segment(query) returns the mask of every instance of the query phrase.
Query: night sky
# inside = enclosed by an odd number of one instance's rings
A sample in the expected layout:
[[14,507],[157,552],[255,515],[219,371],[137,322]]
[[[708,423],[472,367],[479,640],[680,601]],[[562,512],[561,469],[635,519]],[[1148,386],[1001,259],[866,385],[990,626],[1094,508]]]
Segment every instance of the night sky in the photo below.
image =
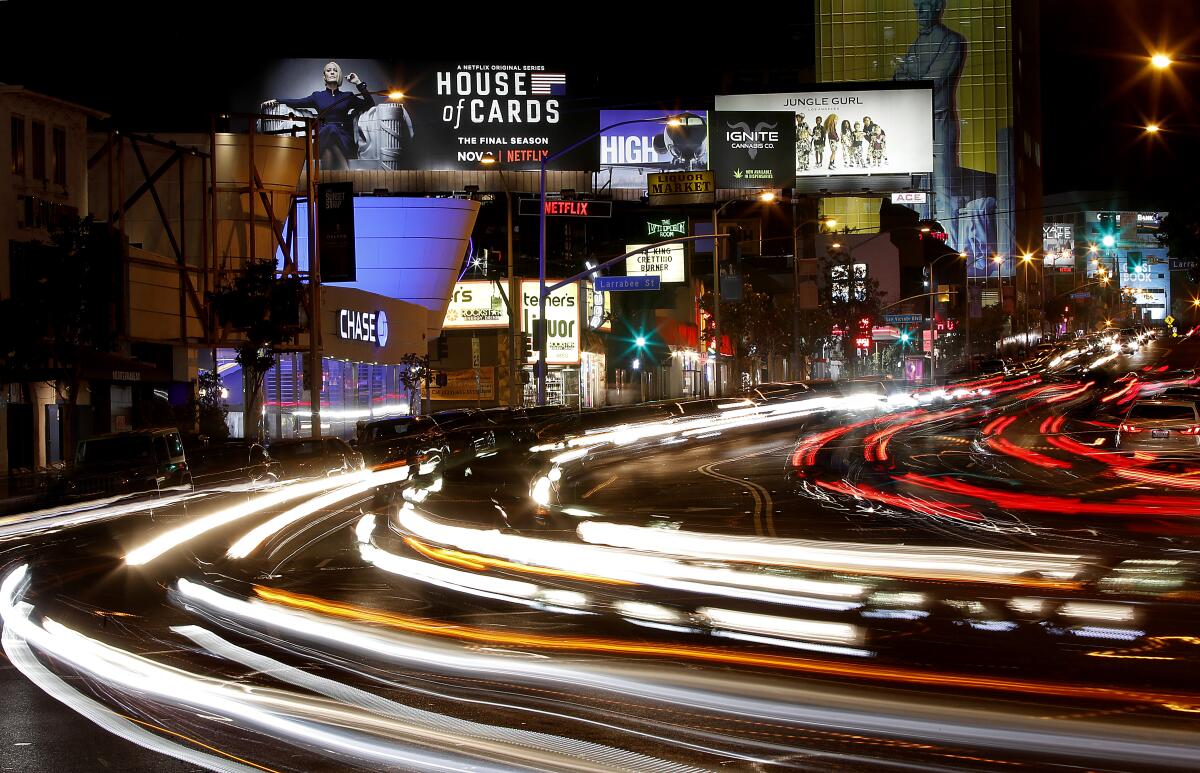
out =
[[[83,6],[88,16],[47,21],[45,2],[0,1],[0,29],[5,29],[5,45],[0,54],[0,82],[18,84],[111,113],[117,126],[136,131],[207,130],[211,113],[231,109],[230,95],[267,60],[294,55],[425,60],[537,60],[569,67],[575,78],[587,80],[595,107],[704,105],[715,93],[797,88],[811,78],[813,59],[811,1],[793,3],[791,17],[722,19],[717,35],[705,27],[708,14],[693,14],[699,21],[679,25],[671,20],[680,14],[666,6],[599,4],[575,6],[571,15],[587,10],[602,17],[575,31],[551,21],[564,17],[562,4],[525,4],[509,18],[491,13],[441,24],[405,16],[392,23],[395,5],[361,4],[353,14],[283,20],[279,12],[246,11],[247,4],[225,6],[232,16],[224,18],[219,3],[196,7],[196,17],[173,29],[164,5],[147,6],[139,15],[132,4]],[[1194,94],[1200,93],[1200,0],[1042,0],[1043,125],[1046,191],[1113,188],[1139,192],[1164,205],[1192,194],[1200,164],[1200,115]],[[1167,74],[1151,70],[1144,62],[1155,49],[1196,56],[1196,61],[1178,61]],[[121,35],[97,37],[99,18],[126,24]],[[336,44],[315,42],[329,28],[346,31]],[[1141,130],[1147,122],[1159,121],[1165,130],[1150,141]],[[553,34],[542,40],[532,28]],[[187,6],[172,5],[170,17]]]

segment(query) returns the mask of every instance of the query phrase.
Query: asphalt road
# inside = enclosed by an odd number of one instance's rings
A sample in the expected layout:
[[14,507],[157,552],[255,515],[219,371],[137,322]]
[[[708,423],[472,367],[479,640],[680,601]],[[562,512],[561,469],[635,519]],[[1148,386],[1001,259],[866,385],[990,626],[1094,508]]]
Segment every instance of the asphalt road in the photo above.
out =
[[1126,396],[1125,372],[1196,366],[1200,344],[1191,339],[1112,359],[1088,382],[985,379],[958,394],[759,408],[732,406],[724,414],[657,426],[623,426],[547,449],[519,474],[403,484],[408,504],[376,514],[371,508],[375,477],[292,483],[268,491],[209,493],[130,512],[121,506],[0,520],[0,606],[6,626],[0,684],[12,708],[0,731],[4,770],[679,769],[967,769],[1077,767],[1120,770],[1192,768],[1200,698],[1196,664],[1198,579],[1194,519],[1200,507],[1189,466],[1132,460],[1098,444]]

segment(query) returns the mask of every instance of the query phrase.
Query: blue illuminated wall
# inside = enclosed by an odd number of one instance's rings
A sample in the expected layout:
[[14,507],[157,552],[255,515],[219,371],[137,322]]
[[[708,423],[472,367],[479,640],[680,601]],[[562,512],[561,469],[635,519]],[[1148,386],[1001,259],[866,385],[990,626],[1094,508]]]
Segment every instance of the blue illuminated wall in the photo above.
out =
[[[328,283],[333,286],[350,287],[416,304],[432,311],[430,318],[440,323],[443,318],[464,258],[480,204],[466,199],[385,197],[354,197],[357,281],[349,283]],[[307,270],[307,205],[302,201],[298,206],[299,262],[301,270]]]

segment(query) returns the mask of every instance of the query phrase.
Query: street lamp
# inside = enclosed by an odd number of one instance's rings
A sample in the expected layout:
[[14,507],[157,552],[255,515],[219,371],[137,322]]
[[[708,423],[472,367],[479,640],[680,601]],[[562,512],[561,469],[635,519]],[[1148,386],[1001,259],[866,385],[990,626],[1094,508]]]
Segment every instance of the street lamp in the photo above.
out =
[[[929,344],[930,382],[932,383],[935,375],[936,367],[934,357],[933,346],[935,338],[935,302],[937,295],[937,283],[935,269],[938,262],[949,256],[965,258],[967,254],[963,252],[956,253],[948,252],[934,259],[929,265]],[[931,228],[921,228],[921,232],[931,232]]]
[[1022,255],[1023,292],[1024,302],[1022,327],[1023,325],[1023,348],[1026,354],[1028,353],[1029,321],[1028,275],[1030,265],[1034,257],[1032,253],[1027,252]]
[[[801,343],[800,302],[800,286],[801,282],[800,261],[800,242],[799,237],[801,229],[805,226],[814,223],[824,227],[827,232],[833,232],[839,222],[834,218],[830,217],[826,218],[818,217],[814,219],[798,222],[798,212],[797,201],[794,196],[792,200],[793,224],[793,342],[792,360],[789,371],[793,380],[799,380],[798,376],[806,369],[802,367]],[[834,249],[840,249],[841,244],[833,244]]]
[[[617,127],[638,123],[664,123],[668,125],[680,125],[679,116],[667,115],[655,117],[625,120],[605,126],[563,149],[545,156],[540,160],[539,181],[539,229],[538,233],[539,247],[539,316],[534,328],[540,328],[537,370],[537,404],[544,407],[546,398],[547,361],[546,288],[546,170],[547,164],[565,155],[609,130]],[[714,255],[716,251],[715,227],[714,229]]]
[[[502,169],[497,167],[497,171],[506,195],[506,241],[508,277],[508,309],[510,318],[509,329],[509,390],[508,401],[510,406],[517,407],[523,403],[523,398],[520,394],[520,381],[518,372],[524,370],[519,362],[517,335],[517,327],[523,304],[517,304],[516,299],[521,298],[521,291],[515,275],[515,260],[512,215],[512,194]],[[496,165],[498,160],[493,152],[489,151],[483,154],[481,164],[490,167]]]
[[997,254],[992,259],[997,267],[997,280],[998,302],[1001,312],[1003,312],[1002,281],[1001,280],[1001,267],[1004,260],[1003,255]]
[[719,216],[727,207],[736,202],[755,198],[764,203],[772,203],[776,198],[776,194],[772,191],[757,191],[732,198],[713,210],[712,219],[713,243],[712,247],[713,263],[713,309],[715,350],[714,359],[714,396],[719,397],[721,393],[721,366],[720,283],[718,242],[717,240]]
[[1172,63],[1172,59],[1166,54],[1159,53],[1153,55],[1150,60],[1152,66],[1157,69],[1162,70],[1169,68]]

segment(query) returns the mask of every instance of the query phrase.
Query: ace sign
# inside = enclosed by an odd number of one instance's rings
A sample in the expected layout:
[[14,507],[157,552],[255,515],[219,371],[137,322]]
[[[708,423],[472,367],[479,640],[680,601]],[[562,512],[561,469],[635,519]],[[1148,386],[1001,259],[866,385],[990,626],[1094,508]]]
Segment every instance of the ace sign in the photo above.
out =
[[[579,284],[575,283],[561,288],[546,298],[547,365],[578,365],[580,361],[580,319]],[[531,334],[534,329],[534,321],[539,318],[539,281],[526,279],[522,284],[522,330]],[[539,353],[536,348],[528,362],[532,363],[537,361]],[[558,279],[547,279],[547,285],[557,283]]]

